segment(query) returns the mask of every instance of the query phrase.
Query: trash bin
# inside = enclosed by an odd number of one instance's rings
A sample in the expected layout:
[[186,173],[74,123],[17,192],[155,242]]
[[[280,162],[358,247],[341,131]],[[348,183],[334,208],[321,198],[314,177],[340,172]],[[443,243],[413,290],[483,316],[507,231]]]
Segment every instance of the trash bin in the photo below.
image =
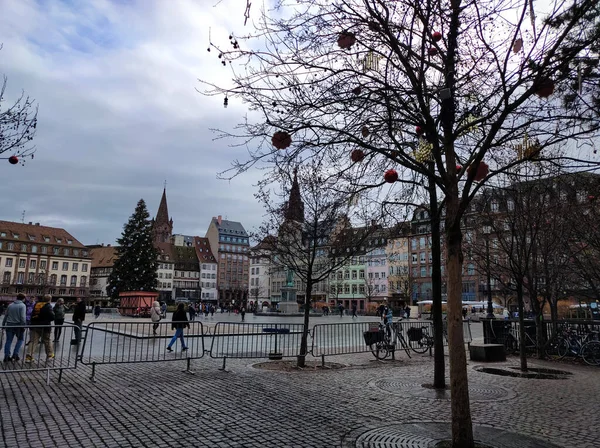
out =
[[484,342],[487,344],[502,344],[504,345],[506,337],[510,332],[512,325],[510,321],[494,319],[482,319],[483,324],[484,328]]

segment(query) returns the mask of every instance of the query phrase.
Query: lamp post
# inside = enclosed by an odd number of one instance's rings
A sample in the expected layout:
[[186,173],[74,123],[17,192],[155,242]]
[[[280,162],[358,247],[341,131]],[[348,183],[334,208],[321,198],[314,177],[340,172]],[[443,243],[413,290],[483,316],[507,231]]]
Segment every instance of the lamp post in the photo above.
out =
[[487,308],[487,318],[492,319],[494,318],[491,285],[491,277],[490,258],[490,254],[489,239],[490,231],[489,226],[484,226],[484,232],[486,235],[486,265],[487,287],[487,297],[488,301]]

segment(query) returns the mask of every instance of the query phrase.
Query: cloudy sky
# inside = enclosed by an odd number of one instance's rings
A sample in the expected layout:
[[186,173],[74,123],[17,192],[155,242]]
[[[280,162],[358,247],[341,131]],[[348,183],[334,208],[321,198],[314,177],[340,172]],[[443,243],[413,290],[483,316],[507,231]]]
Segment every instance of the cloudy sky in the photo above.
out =
[[145,198],[152,217],[156,214],[165,179],[170,213],[174,221],[174,232],[204,236],[212,215],[239,221],[250,231],[260,223],[263,208],[253,198],[258,172],[247,174],[230,182],[216,179],[217,173],[227,168],[231,160],[244,156],[243,151],[229,147],[230,141],[214,141],[210,128],[232,129],[246,113],[242,105],[232,104],[224,110],[222,98],[201,96],[195,89],[202,89],[197,78],[226,80],[231,78],[230,68],[221,66],[215,51],[207,52],[210,28],[212,40],[227,43],[229,31],[244,33],[244,0],[0,0],[0,72],[8,77],[7,101],[24,91],[39,103],[35,158],[22,167],[0,160],[3,193],[0,197],[0,220],[20,221],[25,209],[25,220],[65,228],[84,244],[113,243],[140,198]]

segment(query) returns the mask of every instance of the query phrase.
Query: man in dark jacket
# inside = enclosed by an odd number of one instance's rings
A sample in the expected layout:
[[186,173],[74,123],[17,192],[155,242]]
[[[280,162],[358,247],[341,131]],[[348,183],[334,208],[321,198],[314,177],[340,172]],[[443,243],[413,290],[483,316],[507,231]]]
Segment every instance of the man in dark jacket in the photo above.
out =
[[26,362],[34,362],[34,355],[39,340],[41,339],[44,345],[47,358],[48,361],[55,357],[53,350],[52,340],[50,340],[51,326],[54,319],[54,313],[50,303],[51,295],[47,294],[42,297],[35,305],[31,316],[30,341],[29,352],[26,356]]
[[80,297],[78,297],[76,305],[74,309],[73,317],[73,321],[76,327],[74,329],[75,339],[71,341],[71,345],[78,345],[81,341],[81,333],[82,325],[85,319],[86,309],[85,304]]

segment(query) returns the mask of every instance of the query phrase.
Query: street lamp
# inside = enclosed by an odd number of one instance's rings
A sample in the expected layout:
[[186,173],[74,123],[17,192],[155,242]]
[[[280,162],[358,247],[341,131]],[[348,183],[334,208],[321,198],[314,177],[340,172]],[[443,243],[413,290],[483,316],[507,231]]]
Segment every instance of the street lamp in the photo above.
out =
[[493,306],[491,284],[491,279],[490,256],[490,252],[489,241],[490,237],[491,229],[489,225],[484,225],[483,230],[484,234],[486,235],[485,239],[486,245],[486,264],[487,286],[487,296],[488,300],[487,309],[487,318],[492,319],[495,317],[493,311]]

